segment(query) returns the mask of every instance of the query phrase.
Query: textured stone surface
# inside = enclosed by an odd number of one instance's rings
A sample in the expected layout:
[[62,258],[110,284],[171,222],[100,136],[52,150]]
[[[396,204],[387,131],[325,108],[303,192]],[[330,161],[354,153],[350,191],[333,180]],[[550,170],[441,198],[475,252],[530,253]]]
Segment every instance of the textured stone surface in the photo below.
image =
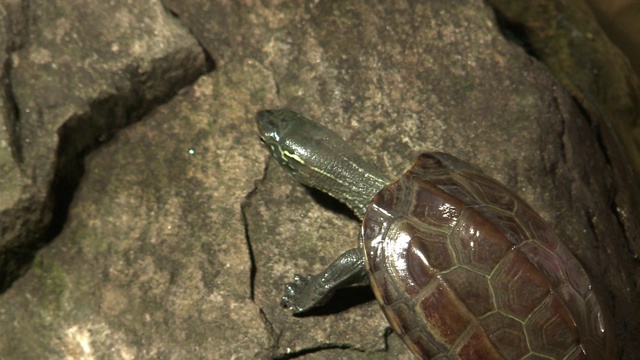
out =
[[[588,113],[595,127],[605,139],[604,148],[613,162],[619,161],[631,166],[635,171],[636,175],[640,177],[640,84],[628,57],[610,41],[608,35],[598,26],[597,15],[589,8],[596,2],[588,0],[571,0],[567,1],[549,0],[538,1],[538,6],[530,6],[526,3],[500,0],[488,1],[510,22],[520,28],[533,52],[548,65],[554,74]],[[608,7],[622,6],[621,2],[614,4],[608,3]],[[626,157],[619,160],[620,156],[621,147]],[[637,12],[631,16],[637,19]]]
[[[98,357],[103,358],[251,358],[269,348],[270,334],[262,319],[260,309],[251,300],[251,262],[239,205],[262,173],[260,145],[252,135],[253,121],[242,114],[254,112],[273,90],[268,77],[258,66],[247,64],[203,78],[189,90],[115,138],[89,158],[84,180],[77,193],[64,230],[53,243],[39,254],[30,272],[5,293],[0,304],[0,320],[5,334],[0,341],[0,357],[25,359]],[[228,85],[252,80],[257,86],[239,89]]]
[[[597,17],[588,6],[594,3],[588,0],[539,0],[535,7],[528,3],[498,0],[488,1],[509,25],[507,30],[520,32],[530,52],[547,65],[558,80],[576,100],[587,115],[585,120],[590,123],[611,168],[613,187],[625,190],[613,192],[616,214],[628,234],[636,234],[634,241],[627,240],[629,249],[636,257],[640,254],[639,225],[638,200],[640,196],[640,103],[640,82],[626,55],[611,42],[604,31],[598,26]],[[630,212],[624,209],[635,209]]]
[[[0,296],[0,336],[0,358],[223,358],[409,358],[366,289],[345,290],[325,309],[298,319],[277,305],[282,286],[295,273],[316,272],[357,241],[358,224],[342,206],[295,183],[267,155],[258,140],[252,117],[258,109],[287,106],[328,126],[352,143],[361,155],[393,178],[403,173],[420,151],[446,151],[476,164],[524,198],[548,220],[592,276],[614,314],[620,357],[630,359],[638,350],[637,284],[640,276],[634,250],[638,244],[636,198],[616,182],[616,164],[609,161],[585,117],[546,68],[503,37],[491,10],[481,1],[378,4],[374,2],[261,2],[163,1],[175,19],[156,2],[87,2],[5,3],[3,9],[18,9],[28,21],[5,15],[5,93],[5,141],[0,143],[0,159],[13,159],[0,169],[12,169],[0,181],[33,187],[32,210],[45,209],[54,174],[73,179],[80,171],[61,172],[64,164],[93,148],[119,128],[138,119],[142,122],[121,131],[89,158],[62,232],[39,253],[29,272]],[[214,60],[217,68],[163,106],[157,104],[208,69],[199,43]],[[8,243],[8,230],[24,226],[14,221],[2,223],[0,243]],[[47,216],[9,204],[8,211],[32,214],[40,225]],[[26,27],[21,42],[14,39],[21,23]],[[18,203],[12,191],[0,198]]]
[[81,172],[81,157],[107,139],[117,130],[137,120],[150,109],[207,70],[205,54],[194,39],[157,1],[78,1],[49,1],[35,4],[27,1],[11,1],[0,4],[4,42],[4,59],[0,78],[3,84],[0,105],[3,119],[0,131],[0,169],[5,170],[0,177],[0,248],[0,290],[5,287],[39,244],[54,232],[58,231]]

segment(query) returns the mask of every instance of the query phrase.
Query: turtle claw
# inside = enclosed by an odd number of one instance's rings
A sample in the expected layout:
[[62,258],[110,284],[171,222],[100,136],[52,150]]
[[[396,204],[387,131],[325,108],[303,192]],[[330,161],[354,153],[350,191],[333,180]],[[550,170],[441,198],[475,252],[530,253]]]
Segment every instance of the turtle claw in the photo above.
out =
[[285,283],[285,293],[281,300],[281,305],[291,310],[294,314],[298,314],[308,310],[314,305],[308,305],[309,295],[308,297],[309,285],[312,281],[313,276],[305,276],[297,274],[294,277],[293,282]]

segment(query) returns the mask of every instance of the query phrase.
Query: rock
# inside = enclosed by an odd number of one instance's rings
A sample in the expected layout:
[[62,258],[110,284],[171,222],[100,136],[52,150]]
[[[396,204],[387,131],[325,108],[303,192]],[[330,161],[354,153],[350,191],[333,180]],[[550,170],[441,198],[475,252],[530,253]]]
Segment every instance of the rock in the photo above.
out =
[[[243,114],[253,113],[272,91],[267,74],[255,65],[247,65],[203,77],[190,89],[155,111],[142,122],[125,130],[89,157],[85,175],[76,195],[65,228],[52,244],[39,253],[30,271],[0,298],[0,331],[5,335],[0,340],[0,357],[25,359],[98,357],[105,358],[250,358],[268,349],[271,339],[260,309],[251,299],[251,263],[240,206],[262,173],[260,144],[252,135],[254,122]],[[239,89],[229,85],[235,82],[247,83],[250,78],[257,85]]]
[[[474,163],[521,195],[550,222],[587,269],[614,315],[619,358],[629,359],[640,350],[635,340],[640,319],[634,307],[640,273],[632,251],[639,238],[636,228],[618,220],[621,212],[638,219],[632,192],[627,205],[615,201],[629,191],[616,183],[616,165],[609,161],[584,115],[546,68],[504,37],[491,9],[481,1],[458,3],[397,3],[348,2],[252,3],[167,0],[163,2],[216,61],[216,70],[117,135],[89,157],[62,232],[38,255],[29,272],[0,297],[0,334],[0,357],[25,359],[91,356],[107,358],[170,357],[211,358],[409,358],[409,353],[393,335],[367,289],[350,289],[310,317],[293,317],[278,304],[283,285],[296,273],[315,273],[358,240],[358,223],[343,206],[296,183],[269,159],[257,136],[253,116],[258,109],[288,107],[328,126],[350,142],[364,158],[376,163],[391,178],[403,173],[420,151],[446,151]],[[72,148],[83,139],[81,128],[68,126]],[[113,86],[118,99],[127,99],[127,86]],[[72,93],[60,98],[59,103],[83,103]],[[48,119],[62,110],[41,107]],[[85,58],[69,57],[69,64],[82,64]],[[104,75],[115,85],[121,80],[117,75]],[[141,98],[156,90],[145,87]]]
[[4,84],[1,103],[4,128],[0,128],[0,169],[4,170],[0,178],[0,281],[0,289],[7,288],[36,249],[59,231],[65,221],[66,211],[82,172],[81,158],[118,130],[138,120],[152,108],[206,71],[208,66],[205,55],[193,37],[155,1],[124,2],[80,1],[51,1],[31,6],[12,0],[2,5],[4,35],[12,36],[4,40],[4,49],[11,54],[3,60],[4,66],[0,78]]

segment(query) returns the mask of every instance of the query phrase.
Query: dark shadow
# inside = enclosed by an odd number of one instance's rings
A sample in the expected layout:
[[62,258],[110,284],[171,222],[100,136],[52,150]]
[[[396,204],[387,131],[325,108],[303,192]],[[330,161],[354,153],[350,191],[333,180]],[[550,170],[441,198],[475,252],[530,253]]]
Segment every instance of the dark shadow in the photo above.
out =
[[321,307],[315,308],[307,312],[301,314],[297,314],[294,316],[301,317],[326,316],[336,314],[371,301],[375,300],[373,292],[370,286],[355,286],[337,290],[331,299],[326,304]]
[[498,27],[505,39],[516,44],[523,49],[524,49],[527,54],[534,58],[539,59],[534,49],[526,32],[524,25],[512,22],[497,9],[493,8],[496,18]]
[[317,189],[305,186],[307,191],[313,199],[316,202],[324,208],[335,213],[348,217],[356,221],[360,221],[358,218],[351,209],[341,202],[337,200],[329,195]]

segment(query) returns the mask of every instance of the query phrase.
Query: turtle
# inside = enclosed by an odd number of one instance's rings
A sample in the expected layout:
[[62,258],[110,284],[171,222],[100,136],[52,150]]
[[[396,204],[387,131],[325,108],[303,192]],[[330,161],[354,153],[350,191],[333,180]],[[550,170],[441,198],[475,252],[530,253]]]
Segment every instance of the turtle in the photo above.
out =
[[595,292],[584,268],[543,219],[523,200],[500,183],[469,163],[443,152],[420,153],[411,168],[397,180],[391,180],[373,165],[363,160],[333,131],[291,110],[277,109],[257,111],[256,122],[261,138],[279,164],[300,183],[325,192],[348,206],[362,222],[358,245],[344,252],[319,274],[305,276],[295,275],[293,281],[286,284],[281,304],[298,316],[325,304],[338,288],[369,284],[391,327],[415,356],[426,359],[601,359],[612,358],[613,346],[610,316]]

